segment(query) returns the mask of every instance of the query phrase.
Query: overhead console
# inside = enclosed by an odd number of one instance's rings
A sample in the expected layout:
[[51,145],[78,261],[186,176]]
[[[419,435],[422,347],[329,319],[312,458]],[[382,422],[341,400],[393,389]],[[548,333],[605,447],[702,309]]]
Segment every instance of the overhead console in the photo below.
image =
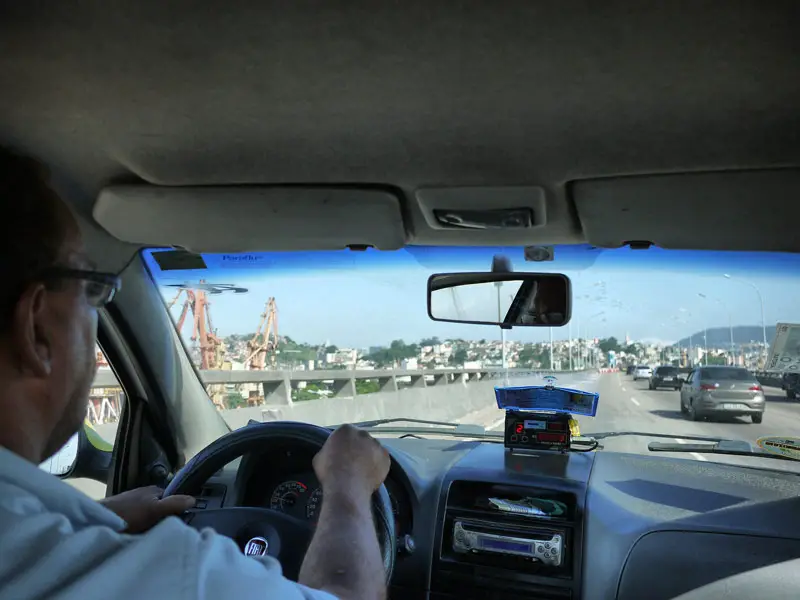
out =
[[434,555],[431,585],[431,598],[473,598],[558,599],[578,597],[580,562],[582,500],[574,492],[531,485],[515,485],[479,481],[453,480],[447,489],[438,555]]

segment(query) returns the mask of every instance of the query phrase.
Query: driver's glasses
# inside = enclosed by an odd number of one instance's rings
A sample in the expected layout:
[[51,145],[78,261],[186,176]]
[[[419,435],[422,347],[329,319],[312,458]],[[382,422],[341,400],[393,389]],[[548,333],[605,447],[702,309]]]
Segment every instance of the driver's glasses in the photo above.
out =
[[121,280],[116,274],[87,270],[57,267],[47,270],[42,276],[47,279],[76,279],[84,282],[84,292],[89,303],[93,306],[99,308],[112,301],[116,293],[121,287]]

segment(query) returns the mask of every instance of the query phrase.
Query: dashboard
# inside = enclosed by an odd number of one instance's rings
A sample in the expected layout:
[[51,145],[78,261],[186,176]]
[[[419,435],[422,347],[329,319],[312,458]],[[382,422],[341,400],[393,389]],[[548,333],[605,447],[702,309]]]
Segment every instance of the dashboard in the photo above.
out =
[[[446,600],[480,598],[622,600],[682,598],[699,600],[748,597],[795,597],[800,589],[800,476],[792,473],[668,457],[608,452],[574,453],[507,451],[501,444],[453,439],[378,438],[393,458],[387,482],[398,531],[398,556],[389,594],[391,598]],[[208,506],[265,506],[315,523],[324,498],[310,464],[316,448],[273,439],[260,453],[249,455],[223,469],[204,486],[203,497]]]

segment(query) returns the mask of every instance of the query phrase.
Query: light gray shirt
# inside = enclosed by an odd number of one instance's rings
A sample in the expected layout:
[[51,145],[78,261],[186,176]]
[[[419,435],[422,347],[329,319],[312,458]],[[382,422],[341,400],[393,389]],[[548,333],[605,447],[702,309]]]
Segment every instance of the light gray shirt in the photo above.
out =
[[121,533],[126,524],[118,516],[79,491],[4,448],[0,448],[0,600],[24,600],[33,599],[76,600],[100,599],[129,600],[137,599],[212,600],[228,599],[335,600],[330,594],[305,587],[283,577],[279,563],[273,557],[245,557],[233,541],[210,530],[195,531],[176,517],[169,517],[145,534],[131,535]]

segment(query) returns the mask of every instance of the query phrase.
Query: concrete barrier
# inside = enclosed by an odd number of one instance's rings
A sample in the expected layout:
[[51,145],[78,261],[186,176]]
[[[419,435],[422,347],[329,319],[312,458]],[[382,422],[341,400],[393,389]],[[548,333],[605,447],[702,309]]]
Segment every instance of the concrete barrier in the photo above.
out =
[[[245,425],[251,420],[262,422],[281,420],[301,421],[323,426],[351,422],[359,422],[387,418],[412,418],[443,421],[458,421],[470,414],[496,405],[494,390],[495,385],[502,385],[502,379],[471,380],[467,377],[462,377],[446,385],[428,385],[424,387],[407,387],[392,391],[377,392],[349,397],[332,397],[286,404],[265,404],[255,407],[241,408],[221,411],[224,419],[233,430]],[[94,426],[105,440],[114,440],[116,433],[117,423],[107,423]],[[582,372],[557,372],[560,379],[567,377],[563,384],[568,385],[570,376]],[[542,372],[532,376],[528,375],[525,380],[537,380],[550,372]],[[516,377],[518,385],[520,377]]]
[[351,397],[335,397],[294,403],[290,405],[263,406],[222,411],[225,421],[234,429],[244,426],[251,420],[262,422],[281,420],[301,421],[321,425],[333,425],[345,422],[358,422],[385,418],[406,417],[444,421],[454,421],[470,413],[495,404],[494,387],[497,381],[482,381],[471,383],[463,381],[442,386],[412,387],[395,391],[370,393]]

